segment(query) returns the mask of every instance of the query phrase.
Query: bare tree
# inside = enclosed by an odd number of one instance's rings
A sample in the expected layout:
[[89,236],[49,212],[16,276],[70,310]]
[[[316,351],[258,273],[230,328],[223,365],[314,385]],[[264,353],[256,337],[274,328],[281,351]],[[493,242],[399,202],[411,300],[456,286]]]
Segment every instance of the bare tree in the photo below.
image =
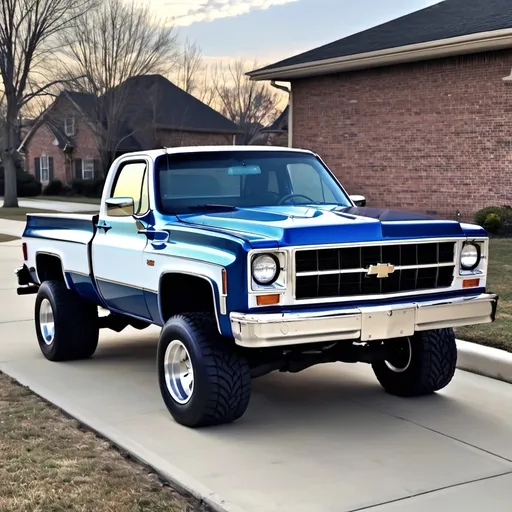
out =
[[177,65],[177,69],[174,80],[175,84],[186,92],[193,95],[198,91],[201,81],[201,79],[205,74],[206,69],[202,57],[202,52],[199,46],[195,42],[191,42],[188,38],[185,41],[182,52],[181,51]]
[[54,58],[57,48],[55,44],[56,36],[67,28],[76,24],[78,19],[90,6],[92,0],[0,0],[0,72],[3,84],[1,103],[4,108],[0,119],[1,129],[1,154],[5,175],[4,207],[17,207],[16,161],[18,157],[20,112],[33,99],[47,94],[50,88],[61,81],[46,74],[45,69],[56,69],[48,63]]
[[96,138],[103,168],[107,168],[116,155],[116,150],[121,142],[131,134],[123,132],[123,120],[127,103],[133,92],[129,87],[119,86],[129,79],[136,76],[159,73],[164,75],[171,73],[178,56],[177,37],[171,24],[152,14],[148,3],[144,7],[136,0],[129,3],[123,0],[104,0],[97,8],[85,14],[79,27],[73,27],[63,33],[62,42],[67,56],[70,60],[69,74],[84,77],[74,83],[78,89],[92,93],[97,97],[98,101],[95,123]]
[[255,134],[263,125],[276,117],[278,107],[284,94],[265,83],[252,81],[245,75],[248,69],[257,69],[259,63],[255,62],[249,68],[244,61],[239,59],[234,62],[223,65],[219,63],[214,67],[211,79],[216,95],[216,102],[221,113],[239,125],[243,132],[239,138],[239,143],[247,144]]

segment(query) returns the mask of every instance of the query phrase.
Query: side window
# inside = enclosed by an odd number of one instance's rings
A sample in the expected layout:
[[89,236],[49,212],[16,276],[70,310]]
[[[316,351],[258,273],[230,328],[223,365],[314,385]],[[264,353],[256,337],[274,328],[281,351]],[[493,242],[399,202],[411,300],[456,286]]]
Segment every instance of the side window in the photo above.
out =
[[288,168],[293,194],[304,195],[317,202],[322,203],[337,202],[333,194],[322,180],[321,176],[318,173],[313,167],[307,164],[289,164]]
[[128,163],[122,166],[118,174],[113,188],[112,197],[130,197],[134,199],[134,210],[136,214],[143,214],[147,212],[149,208],[149,202],[148,179],[147,166],[145,162]]

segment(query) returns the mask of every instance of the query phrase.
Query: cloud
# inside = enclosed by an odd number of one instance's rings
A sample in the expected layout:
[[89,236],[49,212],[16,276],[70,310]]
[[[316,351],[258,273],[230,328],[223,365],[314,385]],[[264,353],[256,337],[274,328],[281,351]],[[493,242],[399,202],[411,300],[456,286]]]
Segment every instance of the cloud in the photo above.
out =
[[223,18],[232,17],[248,13],[255,10],[264,10],[274,6],[282,5],[298,1],[299,0],[158,0],[150,2],[154,8],[163,14],[162,9],[168,17],[173,18],[176,26],[185,26],[196,22],[205,21],[212,21],[216,19]]

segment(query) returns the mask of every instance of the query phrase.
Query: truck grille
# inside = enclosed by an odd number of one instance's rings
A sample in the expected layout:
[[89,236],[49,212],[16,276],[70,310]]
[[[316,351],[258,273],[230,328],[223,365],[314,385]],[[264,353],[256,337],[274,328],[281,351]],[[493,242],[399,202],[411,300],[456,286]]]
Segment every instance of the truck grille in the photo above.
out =
[[[371,246],[334,248],[314,250],[298,250],[295,254],[295,264],[296,272],[295,293],[296,299],[305,299],[388,294],[450,287],[453,281],[455,265],[455,242],[450,242]],[[375,275],[367,275],[369,267],[381,263],[395,265],[395,271],[386,278],[379,278]]]

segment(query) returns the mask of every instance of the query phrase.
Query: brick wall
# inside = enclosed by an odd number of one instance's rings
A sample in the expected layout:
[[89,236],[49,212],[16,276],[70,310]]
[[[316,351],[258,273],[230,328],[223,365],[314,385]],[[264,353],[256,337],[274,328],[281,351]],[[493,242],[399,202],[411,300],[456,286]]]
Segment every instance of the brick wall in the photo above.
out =
[[463,213],[463,220],[471,221],[474,211],[491,204],[512,204],[512,85],[501,80],[510,73],[512,65],[512,50],[495,52],[300,80],[293,82],[293,146],[312,149],[319,153],[350,193],[366,195],[371,206],[433,212],[453,217],[458,209]]
[[59,179],[64,182],[66,181],[68,163],[67,165],[66,158],[63,152],[58,146],[54,145],[55,137],[47,125],[43,123],[37,128],[26,146],[25,161],[25,169],[30,173],[35,175],[35,158],[39,158],[43,155],[53,158],[54,179]]
[[63,154],[62,148],[54,144],[55,136],[46,123],[42,123],[34,132],[26,145],[26,154],[25,159],[28,172],[35,174],[34,159],[44,154],[53,157],[54,169],[54,179],[60,179],[64,184],[75,178],[75,160],[85,158],[99,159],[94,133],[86,119],[67,98],[61,96],[57,99],[53,109],[49,114],[49,122],[64,131],[64,118],[69,117],[75,117],[75,135],[70,138],[74,141],[75,148],[72,153]]

